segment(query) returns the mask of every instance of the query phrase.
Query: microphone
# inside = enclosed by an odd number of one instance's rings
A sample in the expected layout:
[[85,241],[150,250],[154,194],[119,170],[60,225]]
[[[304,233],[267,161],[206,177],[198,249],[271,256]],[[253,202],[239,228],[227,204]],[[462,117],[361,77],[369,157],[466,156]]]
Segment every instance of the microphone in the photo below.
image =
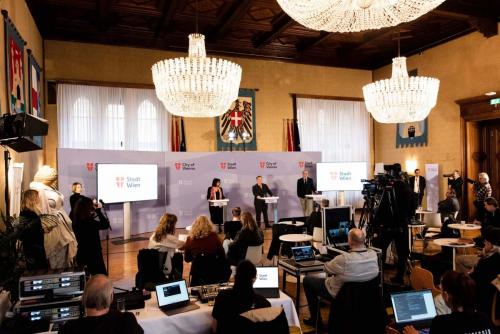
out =
[[105,204],[105,202],[101,199],[99,199],[99,201],[102,205],[103,207]]

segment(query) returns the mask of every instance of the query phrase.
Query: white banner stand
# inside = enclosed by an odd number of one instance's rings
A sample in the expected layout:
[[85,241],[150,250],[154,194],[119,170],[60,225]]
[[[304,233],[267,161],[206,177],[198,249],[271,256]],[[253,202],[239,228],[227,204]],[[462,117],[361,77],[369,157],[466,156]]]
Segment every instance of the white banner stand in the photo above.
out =
[[131,203],[129,202],[124,202],[123,205],[123,239],[124,241],[132,239],[131,238]]

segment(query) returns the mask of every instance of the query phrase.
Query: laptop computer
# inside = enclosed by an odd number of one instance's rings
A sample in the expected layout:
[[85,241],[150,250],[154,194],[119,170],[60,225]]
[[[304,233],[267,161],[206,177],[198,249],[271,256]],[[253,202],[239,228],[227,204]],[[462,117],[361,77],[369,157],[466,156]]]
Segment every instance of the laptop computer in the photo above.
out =
[[330,224],[329,228],[327,228],[327,244],[332,246],[343,251],[349,251],[348,238],[349,229],[350,223],[349,221],[341,221],[335,224]]
[[312,246],[300,246],[296,247],[291,248],[295,264],[301,267],[306,267],[322,265],[324,264],[323,262],[316,260],[316,259]]
[[258,294],[266,298],[280,298],[279,287],[278,267],[256,267],[257,271],[256,279],[253,285],[254,291]]
[[401,329],[407,326],[411,325],[418,329],[424,329],[429,328],[432,322],[433,318],[437,315],[433,298],[430,288],[425,290],[418,290],[399,292],[391,294],[391,301],[394,312],[397,329]]
[[156,286],[156,295],[159,308],[167,315],[172,315],[185,312],[199,308],[199,306],[192,302],[190,302],[189,294],[187,288],[185,279],[177,281],[161,284]]

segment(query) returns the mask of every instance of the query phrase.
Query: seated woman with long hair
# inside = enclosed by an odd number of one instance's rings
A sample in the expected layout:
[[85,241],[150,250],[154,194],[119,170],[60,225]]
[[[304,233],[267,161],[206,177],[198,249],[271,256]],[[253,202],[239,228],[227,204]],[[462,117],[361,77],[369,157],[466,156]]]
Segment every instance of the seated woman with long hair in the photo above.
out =
[[[440,333],[453,334],[480,333],[484,333],[493,334],[497,332],[490,320],[485,314],[475,311],[475,282],[466,274],[453,271],[448,271],[443,276],[441,280],[441,285],[443,298],[447,306],[452,310],[452,314],[438,315],[433,320],[430,329],[430,334]],[[404,334],[418,334],[419,332],[412,326],[406,326],[403,331]]]
[[256,278],[257,271],[255,266],[248,259],[240,262],[236,269],[235,282],[232,290],[221,290],[216,298],[212,313],[212,317],[214,318],[212,327],[214,332],[218,334],[233,333],[238,333],[237,322],[238,316],[242,313],[252,309],[270,307],[271,305],[267,299],[255,293],[253,289],[253,284]]
[[245,259],[246,254],[248,246],[259,246],[263,244],[264,240],[263,233],[258,226],[253,217],[249,212],[244,212],[241,216],[242,228],[236,235],[235,239],[229,246],[228,253],[228,257],[230,264],[237,265],[241,260]]
[[201,254],[208,255],[217,255],[225,258],[225,253],[218,235],[214,231],[214,227],[211,221],[206,216],[202,215],[197,217],[192,225],[192,228],[184,246],[184,256],[186,262],[191,262],[197,256]]
[[34,190],[28,190],[23,193],[21,204],[21,211],[19,217],[19,223],[16,227],[16,232],[20,241],[22,242],[22,247],[26,262],[26,266],[28,270],[48,269],[48,264],[44,244],[44,232],[45,232],[42,226],[40,216],[40,201],[38,191]]
[[158,251],[167,253],[165,262],[166,274],[170,273],[172,269],[172,258],[174,254],[176,249],[181,248],[184,244],[184,242],[179,240],[175,234],[176,230],[177,217],[174,214],[164,213],[160,219],[159,224],[155,231],[151,236],[149,240],[148,249],[157,249]]

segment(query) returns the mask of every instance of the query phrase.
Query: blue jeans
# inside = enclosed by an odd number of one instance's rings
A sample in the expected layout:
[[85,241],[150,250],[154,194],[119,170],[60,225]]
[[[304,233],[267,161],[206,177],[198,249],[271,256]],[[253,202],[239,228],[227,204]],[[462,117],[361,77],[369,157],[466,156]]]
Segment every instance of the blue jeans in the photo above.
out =
[[334,299],[328,291],[325,285],[325,278],[323,277],[309,275],[304,278],[303,283],[304,292],[306,296],[307,301],[311,319],[315,322],[318,320],[318,323],[322,323],[321,314],[318,315],[318,297],[325,299],[332,302]]

